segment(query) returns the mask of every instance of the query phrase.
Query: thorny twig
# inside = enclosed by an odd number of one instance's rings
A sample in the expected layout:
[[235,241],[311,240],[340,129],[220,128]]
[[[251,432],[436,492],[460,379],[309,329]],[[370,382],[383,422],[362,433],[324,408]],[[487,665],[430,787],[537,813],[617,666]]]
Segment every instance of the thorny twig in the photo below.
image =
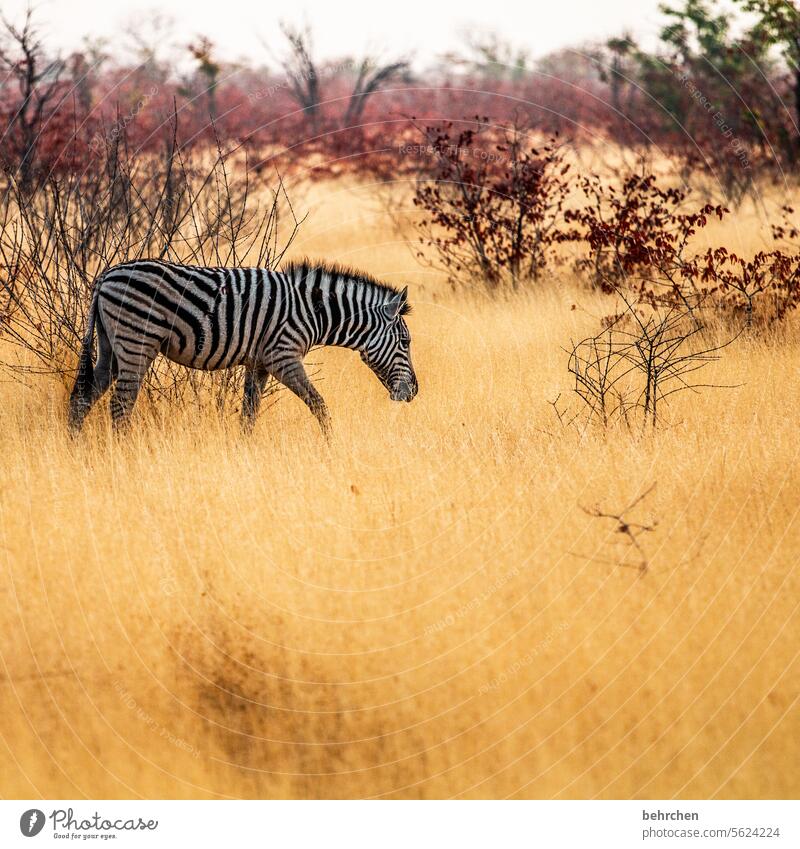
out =
[[629,547],[634,549],[638,556],[638,562],[634,563],[619,561],[617,565],[638,570],[641,574],[645,574],[649,568],[649,558],[640,540],[643,535],[654,531],[658,524],[656,518],[647,524],[633,521],[630,517],[631,512],[652,493],[656,486],[654,482],[650,487],[638,496],[621,511],[615,512],[604,510],[597,505],[591,508],[581,507],[584,513],[595,518],[612,520],[616,525],[615,532],[624,535]]

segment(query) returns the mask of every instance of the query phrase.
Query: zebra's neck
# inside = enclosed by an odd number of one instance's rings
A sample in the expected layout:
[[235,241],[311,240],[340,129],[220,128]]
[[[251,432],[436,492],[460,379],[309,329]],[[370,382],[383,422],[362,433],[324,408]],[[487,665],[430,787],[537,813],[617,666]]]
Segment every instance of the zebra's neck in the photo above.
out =
[[391,290],[365,277],[319,266],[295,269],[295,283],[309,314],[309,324],[312,331],[310,341],[313,347],[329,345],[360,350],[374,327],[379,310],[393,294]]

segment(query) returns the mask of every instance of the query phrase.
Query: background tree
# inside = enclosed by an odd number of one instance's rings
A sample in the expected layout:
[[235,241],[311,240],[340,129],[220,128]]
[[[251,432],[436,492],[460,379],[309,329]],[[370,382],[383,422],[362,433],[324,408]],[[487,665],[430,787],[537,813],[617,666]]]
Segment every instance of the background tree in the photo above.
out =
[[794,108],[795,112],[792,145],[795,152],[794,160],[800,155],[800,10],[795,0],[737,0],[745,10],[756,14],[760,17],[755,32],[759,33],[768,45],[781,47],[793,79]]
[[32,9],[28,7],[22,27],[17,27],[5,17],[1,18],[5,33],[0,45],[0,68],[17,83],[19,99],[8,115],[8,133],[11,143],[4,145],[3,166],[13,174],[23,193],[27,195],[33,186],[37,164],[37,151],[40,141],[40,131],[44,121],[58,104],[59,83],[65,64],[59,59],[48,59],[34,22]]
[[282,23],[282,30],[289,44],[289,53],[283,61],[283,68],[287,78],[289,91],[293,98],[302,108],[311,125],[312,132],[316,133],[319,127],[320,115],[320,88],[317,64],[313,58],[313,46],[311,34],[308,28],[296,29]]
[[348,128],[357,126],[361,121],[366,104],[370,96],[397,78],[408,78],[409,70],[409,63],[404,60],[399,60],[382,65],[378,64],[373,58],[365,57],[360,64],[347,109],[344,116],[343,127]]
[[532,68],[532,60],[529,51],[524,48],[518,48],[500,38],[497,34],[481,32],[470,32],[464,37],[468,51],[466,65],[469,72],[478,76],[504,80],[519,80],[529,74]]
[[203,81],[209,118],[213,122],[217,117],[216,93],[221,67],[213,56],[214,48],[213,42],[206,36],[200,36],[196,41],[191,43],[188,49],[198,64],[198,70]]
[[610,59],[607,66],[607,70],[602,78],[608,81],[611,92],[611,102],[614,109],[617,113],[623,113],[622,92],[630,84],[631,64],[630,58],[636,49],[635,43],[630,35],[626,33],[620,38],[611,38],[605,43]]
[[728,202],[740,203],[752,186],[755,166],[795,160],[794,152],[781,143],[785,135],[781,93],[775,82],[775,63],[769,45],[758,26],[746,27],[736,36],[735,17],[727,10],[703,0],[684,0],[680,5],[660,7],[667,20],[660,33],[660,45],[655,52],[637,51],[638,80],[649,103],[645,102],[641,122],[637,113],[637,124],[648,138],[657,138],[660,149],[681,158],[684,177],[700,169],[710,175]]
[[124,45],[132,56],[137,67],[148,79],[164,84],[170,78],[177,61],[177,48],[175,36],[175,22],[170,16],[160,13],[155,12],[144,16],[138,16],[130,20],[125,27]]

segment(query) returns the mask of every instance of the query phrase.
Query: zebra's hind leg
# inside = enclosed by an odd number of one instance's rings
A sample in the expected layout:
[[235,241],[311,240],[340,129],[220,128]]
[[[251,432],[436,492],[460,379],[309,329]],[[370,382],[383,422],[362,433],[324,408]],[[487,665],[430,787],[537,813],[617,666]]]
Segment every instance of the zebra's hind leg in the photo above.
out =
[[90,384],[79,375],[70,399],[69,422],[71,430],[75,432],[80,430],[86,417],[96,402],[108,389],[115,375],[116,363],[110,340],[102,324],[99,320],[96,325],[98,349],[97,362],[94,366]]
[[111,399],[111,414],[112,424],[115,430],[120,430],[127,426],[144,378],[158,352],[154,350],[142,348],[133,355],[121,352],[117,352],[118,372]]
[[260,365],[253,368],[248,367],[245,373],[244,392],[242,406],[242,422],[244,430],[249,433],[252,429],[260,406],[269,372]]
[[324,400],[309,379],[303,365],[298,359],[287,363],[278,368],[273,368],[272,373],[276,379],[301,399],[305,403],[316,418],[325,436],[330,436],[330,417]]

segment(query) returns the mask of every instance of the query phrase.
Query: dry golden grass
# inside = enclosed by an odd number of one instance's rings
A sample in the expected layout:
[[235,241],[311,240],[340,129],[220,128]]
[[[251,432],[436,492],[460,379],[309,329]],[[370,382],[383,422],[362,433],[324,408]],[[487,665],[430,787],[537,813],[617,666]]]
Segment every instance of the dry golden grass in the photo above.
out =
[[[800,793],[798,550],[800,346],[796,324],[777,339],[736,342],[708,377],[742,387],[684,396],[670,408],[670,425],[654,435],[578,435],[559,428],[548,401],[569,388],[562,345],[592,327],[603,307],[564,282],[540,296],[495,303],[448,294],[439,278],[420,269],[367,190],[339,184],[309,190],[310,218],[297,251],[336,259],[412,285],[414,353],[421,389],[413,405],[394,405],[350,352],[321,352],[321,388],[331,408],[336,433],[326,446],[306,409],[284,393],[264,411],[251,439],[240,434],[235,416],[139,409],[131,436],[113,440],[102,409],[76,443],[64,433],[65,389],[43,381],[26,390],[12,383],[0,385],[0,488],[2,792],[5,797],[792,797]],[[612,523],[587,516],[581,506],[621,507],[654,483],[655,489],[636,514],[659,525],[644,541],[651,568],[645,575],[619,564],[628,554]],[[761,238],[750,213],[739,216],[731,242]]]

